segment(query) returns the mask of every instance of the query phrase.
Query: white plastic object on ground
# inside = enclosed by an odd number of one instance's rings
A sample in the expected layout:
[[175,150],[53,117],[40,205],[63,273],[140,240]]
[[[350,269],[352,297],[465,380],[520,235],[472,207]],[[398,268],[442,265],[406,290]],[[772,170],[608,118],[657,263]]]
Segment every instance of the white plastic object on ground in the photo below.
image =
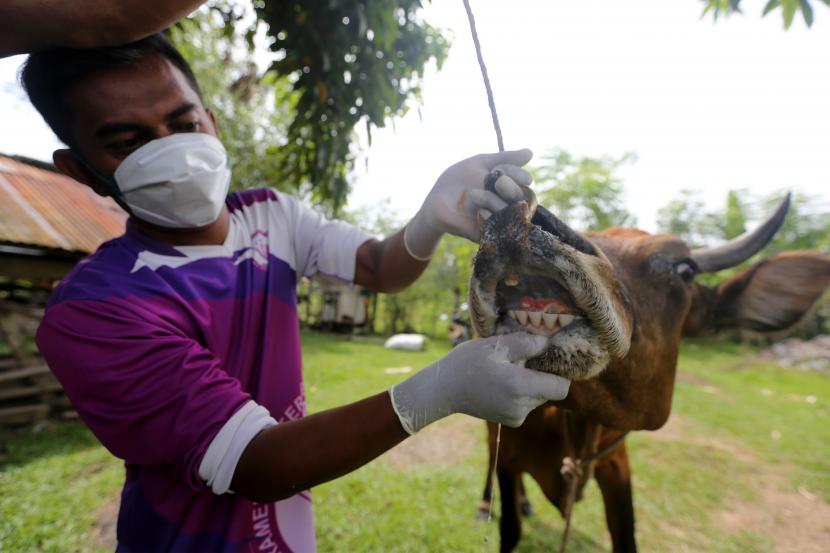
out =
[[387,339],[384,344],[384,348],[391,349],[413,351],[422,351],[426,345],[426,337],[421,334],[396,334]]

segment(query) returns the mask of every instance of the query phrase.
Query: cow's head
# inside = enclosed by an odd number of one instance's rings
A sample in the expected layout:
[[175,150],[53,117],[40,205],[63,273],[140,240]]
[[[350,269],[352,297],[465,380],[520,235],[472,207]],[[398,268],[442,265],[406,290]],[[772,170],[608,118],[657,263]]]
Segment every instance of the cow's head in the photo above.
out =
[[669,234],[654,235],[633,229],[613,229],[600,233],[578,234],[541,207],[532,218],[526,203],[515,204],[490,217],[483,226],[481,246],[475,258],[470,290],[470,302],[474,327],[483,336],[523,330],[550,337],[545,353],[527,362],[529,367],[557,374],[574,380],[569,396],[560,405],[581,413],[605,425],[622,429],[657,428],[666,421],[670,409],[680,337],[732,328],[772,334],[796,327],[830,284],[830,258],[815,252],[793,252],[770,257],[712,289],[695,281],[695,275],[736,266],[759,251],[780,227],[789,205],[789,196],[757,230],[714,249],[692,252],[683,241]]

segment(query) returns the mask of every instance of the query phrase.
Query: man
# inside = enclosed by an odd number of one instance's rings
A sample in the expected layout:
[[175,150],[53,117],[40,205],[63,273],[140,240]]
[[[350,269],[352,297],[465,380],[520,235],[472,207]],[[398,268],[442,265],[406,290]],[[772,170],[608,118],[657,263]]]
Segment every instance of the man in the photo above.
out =
[[[111,196],[131,214],[125,235],[107,243],[73,270],[56,289],[37,335],[37,344],[82,418],[106,447],[126,462],[127,473],[118,524],[119,548],[126,551],[314,551],[313,522],[308,488],[354,470],[433,421],[457,412],[517,426],[540,403],[565,397],[569,383],[561,378],[524,369],[517,364],[543,350],[545,340],[525,333],[467,343],[391,389],[352,404],[306,417],[301,377],[295,287],[298,276],[326,273],[380,291],[397,291],[417,279],[445,231],[476,239],[478,209],[493,211],[522,196],[516,182],[530,184],[529,175],[519,167],[531,158],[528,150],[472,157],[445,170],[406,230],[382,241],[373,240],[353,225],[330,221],[273,188],[228,194],[231,170],[211,112],[203,105],[197,82],[185,61],[160,34],[125,46],[88,51],[56,50],[32,54],[21,76],[31,100],[68,148],[54,152],[55,165],[99,194]],[[500,196],[483,190],[484,177],[497,166],[508,176],[496,182]]]

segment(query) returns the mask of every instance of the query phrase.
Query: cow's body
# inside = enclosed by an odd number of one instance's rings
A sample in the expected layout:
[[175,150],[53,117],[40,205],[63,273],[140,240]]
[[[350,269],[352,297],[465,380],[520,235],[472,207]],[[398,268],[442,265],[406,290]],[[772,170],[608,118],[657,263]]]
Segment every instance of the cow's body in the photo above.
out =
[[[527,205],[514,205],[492,216],[483,227],[483,241],[475,259],[470,299],[475,329],[484,336],[521,330],[550,337],[547,351],[527,363],[529,367],[571,378],[572,384],[567,399],[540,407],[517,429],[503,428],[496,470],[502,499],[501,551],[510,552],[518,542],[521,530],[519,507],[522,473],[529,473],[540,485],[547,498],[563,512],[568,488],[560,470],[565,456],[582,458],[605,447],[626,431],[659,429],[669,417],[681,337],[728,329],[748,329],[755,332],[778,333],[795,327],[830,284],[830,258],[817,252],[790,252],[770,257],[712,289],[694,281],[694,274],[718,270],[739,263],[758,251],[779,227],[787,208],[787,202],[751,236],[742,237],[731,246],[699,253],[690,251],[682,241],[671,235],[654,235],[631,229],[612,229],[603,233],[578,235],[546,211],[531,224]],[[636,552],[633,509],[627,451],[624,443],[590,465],[579,485],[580,493],[590,476],[596,477],[603,496],[614,552]],[[496,432],[490,425],[491,467]]]
[[[496,473],[501,501],[500,527],[501,551],[512,551],[521,536],[522,516],[527,510],[523,492],[522,475],[527,473],[537,482],[546,497],[564,517],[569,485],[561,471],[565,456],[583,458],[594,452],[608,451],[605,455],[584,467],[584,476],[578,480],[575,500],[581,499],[582,491],[590,478],[595,477],[602,493],[606,512],[606,518],[614,552],[636,552],[634,514],[628,458],[623,433],[573,416],[553,405],[546,405],[533,411],[520,428],[502,427],[498,459],[494,460],[497,426],[488,422],[488,438],[490,453],[489,466],[496,462]],[[488,474],[481,510],[489,502],[491,482]]]

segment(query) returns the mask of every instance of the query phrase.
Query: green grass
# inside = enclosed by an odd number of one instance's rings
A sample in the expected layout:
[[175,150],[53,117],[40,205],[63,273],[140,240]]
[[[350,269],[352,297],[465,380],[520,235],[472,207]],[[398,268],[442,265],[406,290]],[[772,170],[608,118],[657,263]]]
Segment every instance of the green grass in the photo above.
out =
[[[696,341],[683,345],[673,410],[682,424],[658,434],[638,433],[628,439],[633,472],[638,541],[643,551],[774,551],[773,539],[757,528],[729,528],[720,523],[718,515],[737,503],[751,504],[760,500],[762,475],[775,474],[786,491],[802,487],[830,502],[830,379],[824,375],[787,370],[754,358],[752,348],[730,344]],[[443,444],[432,456],[415,457],[393,451],[356,472],[314,490],[319,551],[416,552],[473,552],[498,550],[497,524],[473,520],[483,481],[486,458],[483,424],[457,415],[426,429],[420,443]],[[117,493],[123,477],[121,464],[100,447],[80,423],[63,423],[43,431],[0,434],[6,450],[0,465],[0,551],[100,551],[92,530],[99,508]],[[317,411],[352,401],[385,389],[408,375],[385,373],[386,367],[421,369],[448,350],[448,343],[437,341],[422,353],[389,352],[377,344],[351,342],[331,336],[307,333],[303,335],[305,385],[310,410]],[[576,509],[569,552],[609,551],[601,498],[593,481]],[[519,552],[557,549],[563,521],[542,496],[537,486],[526,476],[528,492],[537,514],[526,521]]]

